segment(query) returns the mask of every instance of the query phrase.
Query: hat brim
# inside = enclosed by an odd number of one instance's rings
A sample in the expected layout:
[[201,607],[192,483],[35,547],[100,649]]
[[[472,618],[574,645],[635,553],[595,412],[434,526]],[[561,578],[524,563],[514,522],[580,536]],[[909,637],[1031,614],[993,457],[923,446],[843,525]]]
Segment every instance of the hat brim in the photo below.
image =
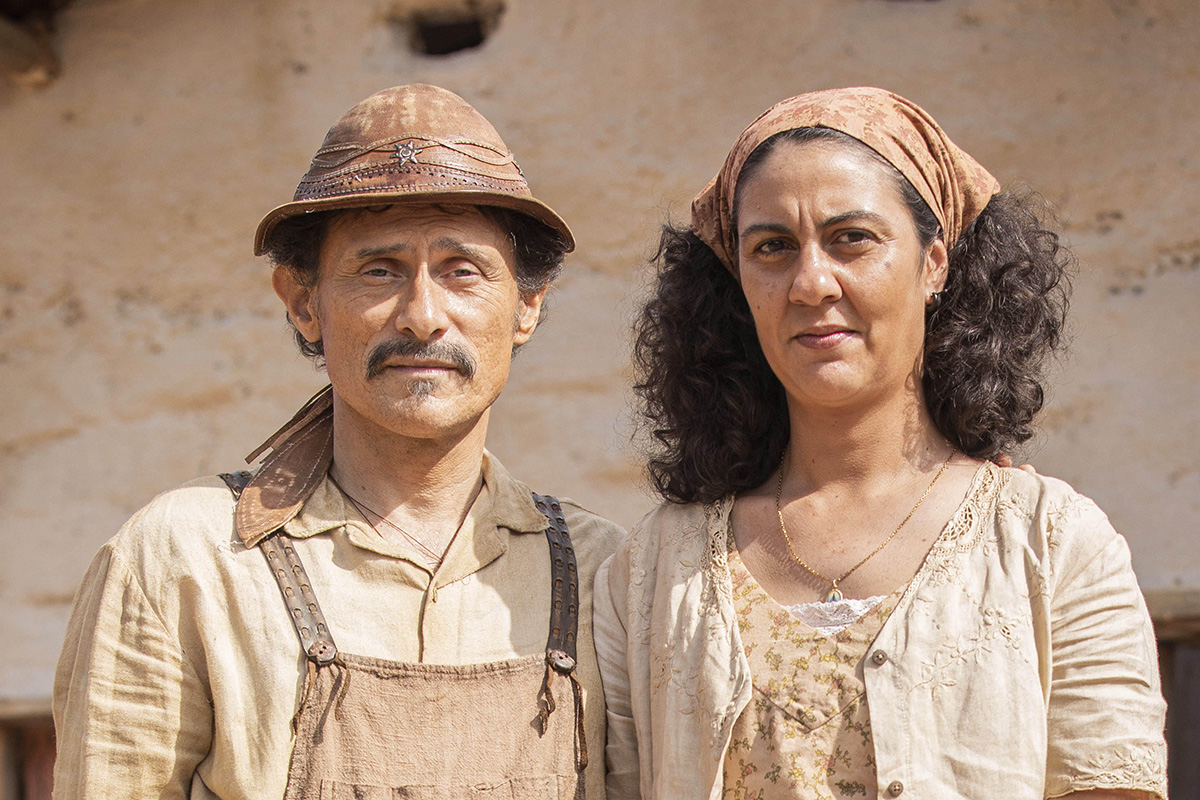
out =
[[406,193],[392,190],[371,194],[358,193],[351,195],[290,202],[273,209],[260,222],[255,235],[254,252],[257,257],[266,253],[266,243],[276,225],[285,218],[321,211],[402,204],[445,204],[500,207],[520,212],[548,226],[563,236],[568,244],[567,253],[575,249],[575,238],[565,221],[545,204],[532,198],[515,196],[487,191],[456,190],[441,192]]

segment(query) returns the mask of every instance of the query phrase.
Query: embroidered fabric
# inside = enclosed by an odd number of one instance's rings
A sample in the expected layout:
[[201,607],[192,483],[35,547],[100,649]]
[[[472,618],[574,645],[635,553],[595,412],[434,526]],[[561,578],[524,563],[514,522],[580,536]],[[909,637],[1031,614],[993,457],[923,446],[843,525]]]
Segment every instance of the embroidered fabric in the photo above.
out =
[[823,636],[830,636],[839,633],[865,615],[887,597],[883,595],[859,599],[844,599],[839,601],[802,603],[783,607],[801,621],[813,628]]

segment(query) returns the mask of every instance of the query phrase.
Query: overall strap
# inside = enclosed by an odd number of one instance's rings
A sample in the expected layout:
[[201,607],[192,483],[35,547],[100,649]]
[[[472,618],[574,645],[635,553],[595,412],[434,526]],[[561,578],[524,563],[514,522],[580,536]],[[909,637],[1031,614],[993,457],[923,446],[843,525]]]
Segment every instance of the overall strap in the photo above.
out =
[[[283,597],[293,624],[306,657],[317,666],[325,666],[337,660],[338,651],[330,633],[305,569],[289,538],[280,531],[276,531],[259,541],[258,547],[266,559]],[[254,475],[248,471],[243,470],[233,473],[223,473],[219,475],[237,499]]]
[[556,707],[551,688],[555,674],[563,675],[571,681],[575,704],[575,725],[578,751],[577,768],[581,772],[588,763],[587,747],[583,716],[582,687],[575,673],[577,662],[577,640],[579,613],[579,585],[577,564],[567,525],[558,498],[531,493],[537,507],[549,522],[545,532],[550,549],[552,594],[551,598],[550,627],[546,649],[546,675],[543,683],[540,713],[542,736],[546,732],[550,715]]
[[578,626],[579,589],[576,559],[566,523],[558,499],[551,496],[542,496],[534,493],[533,498],[538,508],[547,518],[549,524],[545,531],[550,550],[551,566],[552,601],[550,619],[550,628],[546,650],[548,664],[561,674],[568,674],[575,669],[577,660],[576,642]]

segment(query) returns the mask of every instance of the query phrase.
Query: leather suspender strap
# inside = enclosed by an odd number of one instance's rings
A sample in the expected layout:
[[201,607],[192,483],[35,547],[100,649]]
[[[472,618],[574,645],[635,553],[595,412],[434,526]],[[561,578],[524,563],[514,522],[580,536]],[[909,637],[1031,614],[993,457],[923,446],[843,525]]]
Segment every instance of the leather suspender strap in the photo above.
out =
[[257,547],[263,552],[275,577],[288,608],[303,651],[309,659],[319,666],[325,666],[337,660],[338,651],[329,631],[305,570],[289,538],[279,533],[274,533],[262,540]]
[[[330,633],[307,574],[297,553],[287,537],[277,531],[260,540],[258,547],[265,557],[282,594],[304,653],[316,666],[325,666],[337,660],[338,650]],[[220,475],[237,499],[253,476],[249,471],[242,470],[235,473],[224,473]]]
[[567,526],[558,499],[551,496],[542,496],[534,493],[533,498],[539,510],[547,517],[549,524],[545,532],[550,547],[552,596],[549,633],[546,650],[548,664],[561,674],[567,675],[575,669],[577,661],[576,643],[578,624],[579,593],[577,565]]
[[571,681],[575,710],[575,730],[577,750],[577,770],[581,773],[588,763],[588,756],[583,711],[582,687],[575,673],[577,662],[577,641],[579,610],[579,585],[576,558],[560,503],[557,498],[533,493],[534,503],[549,522],[545,532],[550,547],[552,598],[549,633],[546,649],[547,666],[540,699],[541,734],[544,735],[548,727],[549,717],[556,707],[551,688],[556,673],[567,677]]

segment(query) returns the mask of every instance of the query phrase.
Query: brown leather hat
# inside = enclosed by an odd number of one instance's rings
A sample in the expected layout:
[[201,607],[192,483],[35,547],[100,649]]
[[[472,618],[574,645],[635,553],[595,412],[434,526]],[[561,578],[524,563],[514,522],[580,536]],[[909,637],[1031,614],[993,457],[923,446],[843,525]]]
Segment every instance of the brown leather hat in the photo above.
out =
[[507,207],[532,217],[563,234],[572,250],[575,240],[565,221],[546,205],[534,198],[514,157],[492,125],[460,96],[433,85],[414,84],[385,89],[354,106],[331,128],[297,188],[293,200],[270,211],[259,224],[255,241],[255,255],[263,255],[272,230],[281,219],[318,210],[384,205],[404,202],[468,204]]

